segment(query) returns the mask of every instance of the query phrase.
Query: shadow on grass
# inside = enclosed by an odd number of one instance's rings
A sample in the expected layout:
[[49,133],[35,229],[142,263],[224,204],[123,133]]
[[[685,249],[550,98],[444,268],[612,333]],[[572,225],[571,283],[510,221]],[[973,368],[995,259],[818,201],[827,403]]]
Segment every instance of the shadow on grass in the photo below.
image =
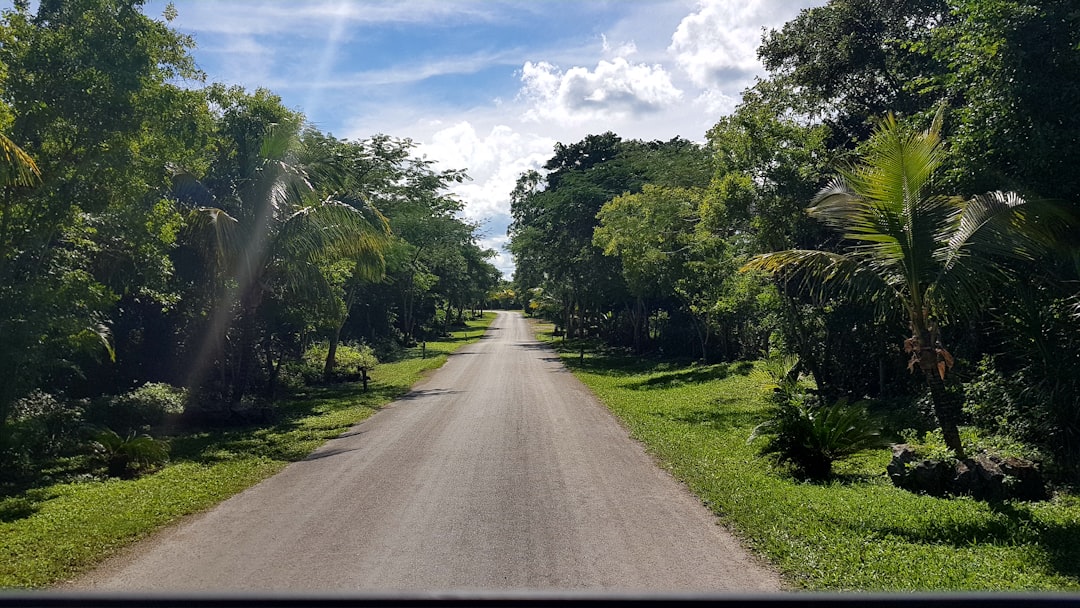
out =
[[310,455],[315,443],[330,439],[347,430],[348,425],[332,421],[315,422],[309,419],[313,416],[360,406],[378,410],[377,403],[392,401],[407,393],[408,387],[389,385],[374,385],[368,392],[362,392],[353,384],[309,387],[274,406],[275,422],[269,425],[252,425],[222,429],[195,429],[171,438],[171,460],[176,461],[188,461],[203,464],[212,464],[249,456],[258,456],[280,461],[293,462],[303,460]]
[[8,523],[29,517],[37,513],[42,503],[50,499],[51,495],[42,488],[28,490],[22,495],[8,497],[0,500],[0,523]]
[[756,424],[761,421],[762,417],[760,413],[749,411],[726,411],[714,408],[709,409],[668,411],[664,410],[658,410],[651,412],[652,416],[670,421],[693,425],[702,425],[725,431],[740,428],[751,428]]
[[[1037,547],[1043,551],[1047,568],[1054,573],[1080,582],[1080,522],[1071,521],[1067,523],[1043,521],[1033,515],[1030,507],[1022,503],[990,502],[985,505],[994,513],[989,520],[958,522],[952,519],[930,520],[923,529],[914,530],[909,527],[882,525],[873,529],[883,536],[892,535],[917,544],[946,544],[962,549],[977,544],[1004,546],[1028,546]],[[1032,558],[1041,561],[1037,556]]]
[[667,373],[635,383],[626,386],[635,390],[647,390],[664,389],[689,384],[697,384],[724,379],[732,375],[748,375],[753,368],[753,364],[748,362],[739,362],[728,364],[719,364],[701,367],[695,367],[683,370]]

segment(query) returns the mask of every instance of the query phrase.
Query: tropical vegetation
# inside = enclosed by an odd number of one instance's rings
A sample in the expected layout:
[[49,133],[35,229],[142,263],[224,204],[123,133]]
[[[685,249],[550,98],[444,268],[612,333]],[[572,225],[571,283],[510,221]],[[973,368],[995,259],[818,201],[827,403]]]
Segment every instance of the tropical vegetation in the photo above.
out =
[[[552,333],[573,349],[587,380],[644,440],[755,545],[807,586],[837,588],[986,587],[1077,587],[1075,485],[1080,479],[1080,249],[1080,14],[1074,0],[829,0],[764,35],[757,53],[768,72],[698,141],[630,141],[600,126],[579,142],[558,143],[542,167],[522,173],[510,193],[509,248],[517,264],[513,282],[502,281],[451,188],[466,178],[465,169],[441,170],[417,155],[413,142],[381,133],[350,141],[322,132],[272,92],[207,83],[191,57],[194,41],[144,12],[144,0],[16,1],[0,19],[0,520],[33,528],[17,545],[28,548],[86,525],[78,516],[52,529],[55,513],[110,494],[111,506],[185,479],[203,485],[138,507],[148,523],[132,532],[116,521],[40,573],[18,571],[0,584],[42,585],[173,516],[204,506],[272,472],[328,435],[308,428],[328,416],[335,431],[369,413],[341,403],[316,403],[314,385],[359,380],[373,399],[390,395],[382,375],[449,348],[443,340],[488,306],[519,307],[553,322]],[[988,504],[911,495],[887,486],[883,440],[916,442],[942,459],[1005,451],[1036,460],[1053,483],[1049,505]],[[933,563],[944,574],[896,578],[907,562]],[[782,373],[756,383],[748,375],[773,361],[790,361]],[[49,487],[59,499],[32,519]]]

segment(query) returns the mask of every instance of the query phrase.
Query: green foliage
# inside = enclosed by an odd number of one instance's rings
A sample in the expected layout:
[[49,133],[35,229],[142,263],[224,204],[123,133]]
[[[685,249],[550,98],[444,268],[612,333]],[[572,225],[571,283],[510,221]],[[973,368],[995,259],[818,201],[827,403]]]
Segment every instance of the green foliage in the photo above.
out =
[[0,463],[3,467],[8,482],[22,481],[40,472],[41,465],[60,457],[72,454],[78,450],[81,444],[80,431],[84,424],[83,404],[71,401],[59,396],[36,390],[14,402],[10,423],[0,430],[5,435],[0,438]]
[[867,415],[864,404],[860,402],[850,404],[843,400],[830,404],[819,404],[813,399],[803,397],[778,403],[767,421],[754,428],[749,441],[762,437],[768,438],[762,448],[762,453],[775,455],[781,462],[788,462],[795,466],[799,474],[813,480],[825,480],[831,476],[834,462],[866,450],[884,447],[886,443],[881,436],[880,430]]
[[145,429],[162,424],[169,415],[178,415],[183,412],[188,398],[187,390],[164,383],[147,383],[142,386],[126,393],[113,397],[101,399],[87,413],[88,422],[126,432]]
[[885,447],[886,443],[881,436],[880,428],[867,414],[864,402],[849,403],[845,398],[830,404],[823,404],[819,398],[811,394],[799,378],[799,362],[795,356],[771,357],[762,362],[750,373],[749,378],[760,383],[773,407],[767,420],[756,426],[751,433],[747,443],[752,443],[759,438],[767,438],[760,453],[775,455],[779,461],[792,464],[800,476],[816,480],[828,479],[831,475],[834,462],[854,455],[865,450]]
[[913,334],[905,343],[905,351],[911,355],[910,367],[922,372],[930,389],[938,421],[957,454],[963,456],[956,429],[959,422],[959,404],[950,399],[942,384],[954,358],[941,344],[940,324],[974,316],[986,303],[985,294],[1010,273],[1002,259],[1033,260],[1041,246],[1032,235],[1031,210],[1044,205],[1027,202],[1016,193],[993,192],[967,200],[941,195],[935,189],[935,174],[943,161],[939,114],[929,131],[914,133],[890,115],[880,125],[871,140],[864,146],[862,163],[845,170],[816,196],[809,213],[842,234],[849,243],[842,253],[818,250],[789,250],[758,255],[743,268],[770,272],[823,300],[831,296],[850,297],[875,308],[882,321],[905,317]]
[[95,435],[93,445],[96,456],[101,460],[111,477],[131,477],[143,474],[167,462],[169,458],[169,443],[155,439],[146,434],[138,434],[132,430],[125,438],[109,428]]
[[[966,453],[971,454],[986,453],[1003,458],[1016,458],[1041,463],[1046,461],[1045,455],[1037,448],[1029,444],[1018,441],[1004,434],[987,434],[974,427],[960,427],[960,435]],[[923,458],[940,461],[955,461],[955,456],[945,444],[942,433],[939,428],[921,434],[911,429],[906,429],[901,432],[902,439],[913,448]]]
[[[339,344],[335,356],[336,362],[333,379],[340,381],[356,381],[371,373],[379,364],[379,360],[371,346],[364,344]],[[309,382],[313,383],[324,381],[323,370],[329,348],[327,343],[318,343],[310,347],[304,352],[303,361],[306,370],[315,371],[315,375]],[[305,373],[306,381],[309,375]]]

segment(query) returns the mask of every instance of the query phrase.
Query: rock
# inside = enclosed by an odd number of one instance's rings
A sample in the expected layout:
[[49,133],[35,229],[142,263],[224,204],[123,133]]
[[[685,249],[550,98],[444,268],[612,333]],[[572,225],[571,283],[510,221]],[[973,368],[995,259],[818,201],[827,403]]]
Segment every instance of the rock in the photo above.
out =
[[892,446],[892,459],[887,467],[887,471],[890,478],[897,487],[902,485],[897,481],[902,481],[907,474],[907,469],[909,465],[917,460],[917,456],[913,448],[906,444],[896,444]]
[[1004,484],[1008,492],[1012,497],[1022,500],[1040,501],[1048,499],[1045,483],[1038,469],[1033,462],[1011,457],[1003,460],[1000,467],[1005,475]]
[[893,445],[893,457],[887,468],[889,476],[895,486],[914,492],[938,496],[971,496],[979,500],[996,501],[1010,499],[1029,500],[1046,500],[1047,494],[1044,481],[1035,464],[1021,459],[1013,458],[1002,458],[985,453],[960,461],[944,461],[920,460],[915,450],[906,444]]
[[895,486],[914,492],[942,496],[946,495],[946,483],[949,477],[947,469],[942,467],[940,462],[928,460],[919,460],[915,450],[906,444],[893,445],[893,457],[887,468],[890,478]]

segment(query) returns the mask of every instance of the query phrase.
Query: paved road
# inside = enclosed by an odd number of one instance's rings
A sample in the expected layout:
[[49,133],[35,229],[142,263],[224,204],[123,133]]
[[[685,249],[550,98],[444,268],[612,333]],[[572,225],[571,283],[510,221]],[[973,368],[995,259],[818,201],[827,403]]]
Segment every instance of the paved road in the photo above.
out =
[[780,578],[751,558],[686,489],[658,467],[618,423],[561,364],[554,353],[536,342],[519,313],[500,313],[483,340],[460,351],[413,392],[274,477],[145,542],[76,583],[75,588],[109,590],[521,590],[779,590]]

